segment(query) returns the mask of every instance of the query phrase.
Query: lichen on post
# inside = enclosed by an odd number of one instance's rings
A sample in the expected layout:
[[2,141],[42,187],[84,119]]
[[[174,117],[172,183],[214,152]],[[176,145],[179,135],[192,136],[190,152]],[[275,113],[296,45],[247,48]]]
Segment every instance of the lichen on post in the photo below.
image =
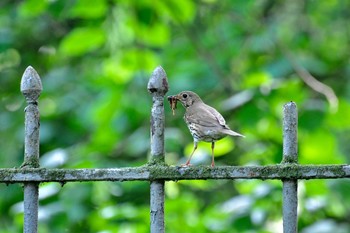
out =
[[[161,66],[158,66],[153,72],[147,86],[149,92],[152,96],[153,104],[151,112],[151,127],[150,131],[151,137],[151,156],[150,160],[149,165],[164,165],[164,152],[165,154],[164,145],[164,126],[165,122],[164,107],[164,97],[168,90],[168,83],[166,74],[164,70]],[[164,180],[155,180],[150,182],[150,233],[161,233],[165,232],[164,221]]]
[[37,100],[38,100],[42,90],[42,86],[40,78],[38,74],[30,65],[25,71],[22,77],[21,84],[21,92],[25,97],[28,105],[25,109],[25,154],[24,163],[21,167],[28,167],[32,168],[39,167],[39,132],[40,118]]
[[[25,98],[28,105],[25,109],[25,131],[24,154],[24,162],[20,168],[39,168],[39,134],[40,118],[37,100],[38,100],[42,90],[42,86],[40,78],[35,69],[29,66],[25,71],[22,77],[20,89]],[[38,226],[38,196],[39,194],[37,182],[24,183],[24,233],[36,233]]]
[[297,136],[298,124],[298,119],[297,107],[295,103],[293,102],[289,102],[284,105],[283,112],[283,162],[288,163],[297,163],[298,161],[298,140]]
[[[297,107],[294,102],[290,102],[285,104],[283,110],[283,157],[282,164],[296,164],[298,161],[298,141],[297,136],[298,120]],[[284,179],[283,182],[283,233],[296,233],[297,231],[298,220],[297,213],[298,199],[297,194],[298,184],[298,180],[294,179]]]
[[164,70],[161,66],[158,66],[153,72],[147,86],[149,92],[152,96],[153,104],[151,112],[151,157],[151,164],[164,162],[164,124],[165,120],[164,109],[164,97],[168,90],[168,83],[166,74]]

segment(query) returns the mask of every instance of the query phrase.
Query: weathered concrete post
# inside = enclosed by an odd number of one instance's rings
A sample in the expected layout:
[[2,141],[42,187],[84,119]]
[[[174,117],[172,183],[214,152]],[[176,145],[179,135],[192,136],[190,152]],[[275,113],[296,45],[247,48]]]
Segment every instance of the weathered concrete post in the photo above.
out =
[[[21,167],[24,168],[35,168],[39,167],[39,131],[40,119],[37,100],[42,90],[42,86],[40,78],[36,71],[30,66],[25,71],[22,77],[21,84],[21,92],[25,97],[28,105],[25,109],[25,131],[24,154],[24,162]],[[24,183],[24,233],[38,233],[38,197],[39,193],[38,188],[38,183],[34,182]]]
[[[290,102],[285,104],[283,110],[283,164],[298,164],[298,139],[297,135],[298,123],[298,118],[297,107],[294,102]],[[285,179],[283,182],[283,233],[296,233],[297,231],[298,220],[297,213],[298,202],[297,191],[298,181],[296,180]]]
[[[148,90],[152,96],[153,104],[151,112],[151,154],[150,165],[164,165],[164,156],[165,152],[164,147],[164,127],[165,123],[164,108],[164,97],[168,90],[168,83],[166,74],[162,67],[158,66],[153,72],[150,79],[148,83]],[[151,228],[150,233],[165,233],[164,220],[164,180],[157,180],[151,181],[150,188],[150,200]]]

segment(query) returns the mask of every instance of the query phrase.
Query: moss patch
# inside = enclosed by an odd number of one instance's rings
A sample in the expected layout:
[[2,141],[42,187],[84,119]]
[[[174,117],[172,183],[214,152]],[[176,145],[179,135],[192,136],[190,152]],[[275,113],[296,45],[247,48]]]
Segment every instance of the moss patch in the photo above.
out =
[[163,155],[158,155],[160,156],[152,156],[150,160],[147,164],[147,166],[155,166],[153,165],[167,166],[165,162],[164,157]]
[[39,168],[40,166],[39,162],[37,158],[33,158],[31,159],[27,159],[27,161],[23,162],[21,166],[19,167],[22,168]]

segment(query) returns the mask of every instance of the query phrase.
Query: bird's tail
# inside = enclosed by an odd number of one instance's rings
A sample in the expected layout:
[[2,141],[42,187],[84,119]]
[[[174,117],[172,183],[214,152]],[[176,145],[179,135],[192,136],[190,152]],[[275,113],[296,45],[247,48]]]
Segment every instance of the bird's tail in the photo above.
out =
[[238,133],[228,129],[225,129],[224,132],[225,133],[232,136],[236,136],[245,137],[244,135]]

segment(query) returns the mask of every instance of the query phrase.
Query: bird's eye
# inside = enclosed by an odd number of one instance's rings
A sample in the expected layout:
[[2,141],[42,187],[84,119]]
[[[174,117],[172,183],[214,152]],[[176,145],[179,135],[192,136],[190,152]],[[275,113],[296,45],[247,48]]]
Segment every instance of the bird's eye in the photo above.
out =
[[183,98],[187,98],[187,94],[183,94],[182,96]]

